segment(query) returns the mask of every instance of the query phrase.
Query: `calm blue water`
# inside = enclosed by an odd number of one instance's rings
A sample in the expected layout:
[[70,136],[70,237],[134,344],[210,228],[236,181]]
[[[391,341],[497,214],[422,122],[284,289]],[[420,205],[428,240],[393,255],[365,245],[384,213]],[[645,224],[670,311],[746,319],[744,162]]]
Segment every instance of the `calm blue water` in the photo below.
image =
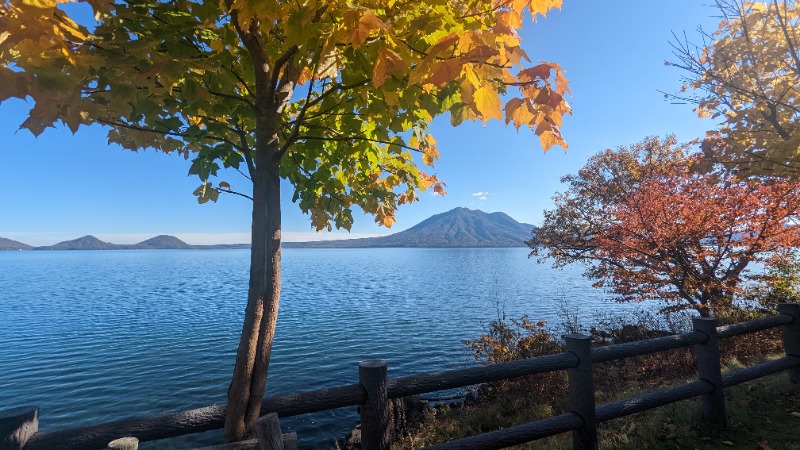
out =
[[[41,431],[103,422],[127,417],[177,411],[224,402],[243,319],[249,259],[249,250],[60,251],[0,252],[0,410],[21,405],[39,405]],[[483,325],[497,317],[498,302],[511,317],[528,312],[533,318],[557,321],[560,301],[588,316],[596,310],[624,310],[634,306],[615,304],[580,276],[580,267],[559,271],[528,259],[526,249],[286,249],[283,254],[283,294],[267,387],[267,396],[357,382],[357,362],[368,359],[388,359],[390,377],[474,365],[462,340],[478,337]],[[297,431],[303,448],[330,448],[334,436],[343,436],[356,424],[357,414],[350,408],[281,420],[285,431]],[[186,448],[218,442],[222,432],[212,433],[154,444],[148,448]]]

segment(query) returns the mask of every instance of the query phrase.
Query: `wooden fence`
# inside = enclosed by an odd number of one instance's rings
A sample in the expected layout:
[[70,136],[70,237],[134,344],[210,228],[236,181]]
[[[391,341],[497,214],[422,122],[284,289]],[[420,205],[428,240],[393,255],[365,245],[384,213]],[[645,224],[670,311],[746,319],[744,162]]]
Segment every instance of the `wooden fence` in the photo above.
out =
[[[383,450],[389,447],[389,410],[386,400],[559,370],[568,370],[570,411],[558,416],[428,447],[432,450],[455,449],[497,449],[571,431],[574,449],[597,449],[597,424],[603,422],[694,397],[701,397],[701,412],[704,421],[721,424],[726,422],[723,388],[787,370],[793,383],[800,383],[800,304],[781,304],[775,316],[719,327],[712,318],[694,318],[692,332],[591,349],[589,336],[565,335],[567,352],[522,360],[388,379],[387,362],[374,360],[359,363],[359,383],[283,396],[265,398],[261,414],[275,413],[284,417],[357,405],[361,406],[362,449]],[[225,406],[213,405],[207,407],[163,415],[127,419],[96,425],[38,433],[38,409],[34,407],[0,411],[0,450],[105,449],[109,442],[121,437],[132,436],[143,442],[223,428]],[[593,364],[689,346],[694,349],[698,379],[685,384],[602,405],[596,406],[592,372]],[[722,374],[718,340],[781,326],[786,356],[767,362]]]

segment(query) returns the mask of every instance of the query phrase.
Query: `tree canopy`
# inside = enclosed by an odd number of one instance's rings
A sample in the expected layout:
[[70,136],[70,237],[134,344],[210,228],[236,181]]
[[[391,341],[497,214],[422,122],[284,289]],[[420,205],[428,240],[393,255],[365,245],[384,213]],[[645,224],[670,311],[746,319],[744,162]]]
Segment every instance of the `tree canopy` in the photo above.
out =
[[[101,123],[109,126],[108,140],[129,149],[153,148],[194,159],[191,171],[204,183],[196,193],[204,202],[237,185],[230,179],[214,186],[208,184],[223,166],[252,172],[259,74],[254,65],[268,67],[269,98],[280,133],[281,175],[295,185],[295,199],[318,230],[335,226],[348,228],[352,222],[351,206],[358,205],[384,225],[392,225],[396,205],[416,200],[418,190],[432,187],[443,193],[443,184],[417,167],[411,155],[418,152],[424,165],[432,165],[439,156],[435,138],[426,131],[432,118],[448,111],[453,125],[469,120],[503,119],[517,127],[532,128],[545,150],[554,145],[566,146],[560,132],[562,116],[570,112],[566,102],[567,82],[559,65],[544,62],[522,67],[529,59],[517,34],[526,8],[536,15],[558,5],[561,1],[377,2],[311,1],[303,2],[195,1],[110,3],[102,0],[88,0],[98,22],[87,26],[76,23],[59,7],[60,0],[6,0],[2,7],[0,102],[10,97],[29,98],[36,103],[22,126],[37,135],[59,120],[75,132],[82,124]],[[503,100],[502,96],[516,92],[520,96]]]
[[545,212],[545,221],[528,243],[532,250],[531,254],[551,259],[558,266],[580,261],[587,264],[586,275],[596,281],[595,286],[604,288],[617,295],[619,301],[657,300],[667,302],[666,312],[692,307],[707,317],[716,309],[729,307],[736,296],[744,294],[744,280],[757,278],[763,281],[764,275],[747,273],[748,265],[758,262],[767,268],[787,263],[794,247],[800,245],[800,226],[795,222],[800,214],[800,183],[786,180],[735,180],[727,173],[710,174],[698,173],[695,168],[702,156],[693,153],[688,145],[679,145],[674,137],[664,139],[648,138],[635,145],[606,150],[592,157],[577,175],[568,175],[562,179],[569,189],[555,197],[555,209]]
[[[671,64],[684,70],[686,83],[677,97],[697,104],[696,111],[700,117],[711,117],[721,120],[718,129],[709,132],[703,143],[703,149],[712,163],[721,164],[743,176],[756,175],[773,175],[797,177],[800,173],[800,124],[800,46],[800,8],[794,1],[774,0],[767,3],[735,0],[718,0],[716,4],[723,18],[717,30],[710,32],[700,31],[701,44],[693,44],[686,38],[674,43],[677,61]],[[692,96],[687,91],[696,92]]]
[[[99,124],[108,128],[108,141],[131,150],[150,148],[192,159],[191,171],[202,183],[195,192],[200,202],[215,201],[220,193],[235,193],[253,200],[250,279],[242,333],[228,398],[225,435],[229,442],[250,435],[261,408],[280,297],[281,253],[280,179],[288,179],[295,189],[293,198],[317,230],[351,226],[353,206],[373,215],[379,224],[392,226],[396,206],[417,200],[419,191],[431,188],[443,194],[445,184],[419,166],[432,166],[439,156],[435,138],[427,130],[434,117],[449,114],[451,124],[494,119],[532,130],[545,150],[556,144],[567,148],[560,131],[563,116],[572,113],[564,97],[569,91],[563,70],[553,62],[531,62],[517,35],[526,14],[536,17],[561,4],[561,0],[401,0],[350,2],[342,0],[260,1],[255,0],[79,1],[66,7],[67,0],[1,0],[0,11],[0,102],[13,97],[34,102],[22,127],[37,135],[60,121],[74,132],[81,126]],[[218,179],[236,169],[246,180]],[[89,9],[95,19],[75,20]]]

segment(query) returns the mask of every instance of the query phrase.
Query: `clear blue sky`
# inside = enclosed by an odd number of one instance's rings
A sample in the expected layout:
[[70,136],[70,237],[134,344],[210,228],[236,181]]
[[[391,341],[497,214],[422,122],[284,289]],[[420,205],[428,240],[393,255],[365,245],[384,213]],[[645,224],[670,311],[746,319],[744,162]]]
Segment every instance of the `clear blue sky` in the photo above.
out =
[[[389,230],[375,225],[371,217],[356,211],[351,237],[386,234],[406,229],[432,215],[460,206],[491,212],[502,211],[522,222],[538,224],[554,193],[563,189],[558,178],[581,168],[589,157],[602,149],[634,143],[649,135],[676,134],[682,141],[699,137],[714,123],[696,118],[689,105],[673,105],[659,91],[676,92],[680,85],[680,70],[664,66],[664,61],[672,58],[670,43],[673,32],[694,37],[697,25],[713,30],[718,22],[713,8],[695,0],[659,2],[637,0],[613,1],[565,0],[563,8],[534,23],[527,20],[522,30],[523,45],[531,59],[557,62],[566,69],[572,93],[573,116],[567,119],[562,130],[570,146],[566,153],[556,147],[544,155],[536,137],[526,129],[518,132],[495,121],[485,127],[480,123],[466,123],[454,129],[445,116],[432,125],[442,156],[433,171],[448,184],[446,197],[423,194],[421,201],[398,209],[396,226]],[[164,155],[151,150],[134,153],[107,144],[102,127],[83,128],[74,136],[65,128],[49,129],[38,138],[18,128],[31,104],[16,100],[0,104],[0,178],[4,191],[0,205],[0,236],[39,246],[90,234],[115,243],[134,243],[157,234],[173,234],[191,243],[248,242],[250,224],[249,200],[223,195],[217,204],[198,205],[192,193],[199,180],[187,176],[189,162],[175,155]],[[310,222],[291,201],[291,185],[283,185],[284,241],[331,238],[311,231]],[[246,181],[232,173],[227,179],[242,187]]]

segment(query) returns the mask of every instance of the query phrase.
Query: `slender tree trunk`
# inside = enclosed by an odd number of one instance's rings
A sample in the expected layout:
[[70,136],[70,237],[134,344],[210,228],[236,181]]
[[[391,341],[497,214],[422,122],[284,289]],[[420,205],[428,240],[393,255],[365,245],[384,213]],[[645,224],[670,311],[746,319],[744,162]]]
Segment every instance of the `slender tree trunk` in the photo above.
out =
[[702,293],[699,299],[699,305],[697,309],[701,317],[706,318],[711,318],[710,309],[710,304],[713,297],[711,296],[714,295],[707,292],[702,292]]
[[[291,71],[291,58],[297,50],[296,45],[272,64],[267,55],[264,41],[257,23],[254,19],[246,29],[236,28],[252,59],[255,79],[255,150],[254,161],[248,161],[251,178],[253,182],[253,203],[250,277],[247,307],[233,375],[229,390],[224,432],[226,442],[238,441],[253,435],[255,423],[259,416],[265,390],[270,355],[277,321],[281,283],[281,239],[280,170],[281,148],[279,138],[280,117],[291,97],[298,73],[292,78],[287,76]],[[232,10],[232,19],[238,23],[238,10]],[[286,69],[283,78],[274,77],[282,68]]]
[[[229,390],[224,434],[226,442],[239,441],[252,435],[255,422],[259,415],[265,389],[269,360],[277,319],[280,296],[281,266],[281,229],[279,159],[274,151],[258,149],[257,175],[254,179],[251,251],[251,265],[247,307],[233,375]],[[276,140],[271,138],[269,147],[275,147]]]

